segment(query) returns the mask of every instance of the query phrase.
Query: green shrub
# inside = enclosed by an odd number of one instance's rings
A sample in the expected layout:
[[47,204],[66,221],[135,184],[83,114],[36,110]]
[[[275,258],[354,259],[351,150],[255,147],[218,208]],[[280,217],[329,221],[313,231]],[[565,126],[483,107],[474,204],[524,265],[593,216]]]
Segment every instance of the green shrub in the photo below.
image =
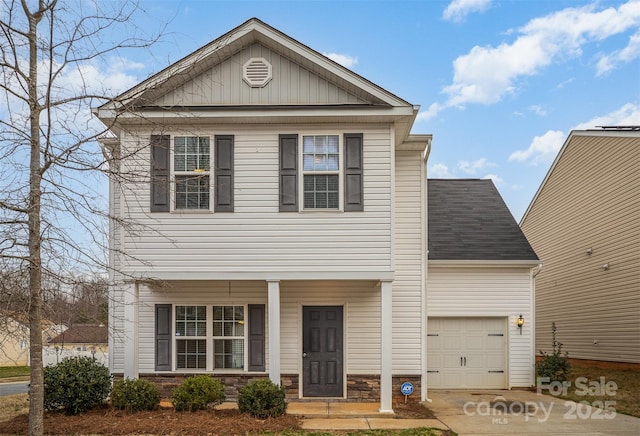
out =
[[221,382],[207,375],[196,375],[186,379],[183,383],[174,390],[172,396],[172,401],[174,408],[178,411],[195,411],[204,409],[220,404],[225,400],[224,387]]
[[62,409],[68,414],[75,415],[90,409],[105,402],[110,392],[112,379],[108,369],[93,358],[87,357],[71,357],[63,360],[55,366],[44,367],[44,406],[46,410],[53,410]]
[[556,340],[556,326],[555,322],[552,322],[552,354],[546,353],[540,349],[540,352],[542,359],[536,363],[536,372],[538,377],[548,377],[550,382],[562,382],[567,380],[570,372],[570,364],[568,360],[568,352],[562,353],[562,343]]
[[246,413],[259,418],[275,417],[285,414],[287,405],[285,399],[285,389],[276,385],[268,379],[259,379],[251,382],[239,390],[238,403],[238,407],[241,412]]
[[161,399],[161,395],[157,385],[149,381],[140,379],[126,379],[115,382],[111,394],[111,403],[114,408],[130,412],[134,412],[146,410],[154,410],[158,409]]

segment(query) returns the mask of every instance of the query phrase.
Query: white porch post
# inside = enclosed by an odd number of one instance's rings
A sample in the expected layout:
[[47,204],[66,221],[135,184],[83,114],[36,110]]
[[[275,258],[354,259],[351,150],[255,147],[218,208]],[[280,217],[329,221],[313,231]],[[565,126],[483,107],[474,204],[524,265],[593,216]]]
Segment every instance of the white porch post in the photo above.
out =
[[269,329],[268,333],[269,347],[268,345],[269,355],[269,377],[272,382],[277,385],[281,385],[280,372],[280,282],[276,280],[274,281],[268,281],[268,325]]
[[381,281],[381,363],[380,386],[380,413],[393,413],[392,402],[392,344],[393,340],[392,323],[392,281]]
[[124,378],[134,379],[138,377],[138,298],[139,292],[137,283],[133,282],[124,286],[124,341]]

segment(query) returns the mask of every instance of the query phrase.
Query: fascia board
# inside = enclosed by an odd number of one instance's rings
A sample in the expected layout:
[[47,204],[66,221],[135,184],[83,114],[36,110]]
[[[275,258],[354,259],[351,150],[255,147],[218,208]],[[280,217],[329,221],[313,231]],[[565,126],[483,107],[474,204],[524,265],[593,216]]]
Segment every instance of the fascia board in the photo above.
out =
[[540,265],[542,262],[538,260],[428,260],[428,265],[436,267],[534,267]]

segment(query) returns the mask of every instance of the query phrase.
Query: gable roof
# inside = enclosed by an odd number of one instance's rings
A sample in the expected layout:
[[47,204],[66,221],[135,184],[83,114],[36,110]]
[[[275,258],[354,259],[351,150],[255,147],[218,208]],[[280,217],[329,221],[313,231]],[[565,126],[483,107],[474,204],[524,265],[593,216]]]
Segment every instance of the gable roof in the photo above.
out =
[[580,138],[588,137],[595,138],[627,138],[632,140],[640,138],[640,126],[602,126],[600,130],[572,130],[565,141],[531,201],[520,221],[520,225],[522,226],[549,179],[568,148],[576,141]]
[[154,102],[158,97],[176,88],[237,53],[244,48],[256,42],[279,53],[351,93],[367,101],[373,106],[397,107],[402,106],[414,107],[411,104],[334,61],[256,18],[251,18],[242,24],[138,84],[98,109],[117,109],[115,101],[128,105],[143,107]]
[[501,197],[491,180],[469,179],[428,179],[428,261],[438,260],[449,261],[525,261],[533,265],[537,264],[538,258]]
[[98,344],[108,343],[108,329],[105,325],[85,324],[77,324],[50,340],[49,343],[54,344],[77,344],[81,343]]

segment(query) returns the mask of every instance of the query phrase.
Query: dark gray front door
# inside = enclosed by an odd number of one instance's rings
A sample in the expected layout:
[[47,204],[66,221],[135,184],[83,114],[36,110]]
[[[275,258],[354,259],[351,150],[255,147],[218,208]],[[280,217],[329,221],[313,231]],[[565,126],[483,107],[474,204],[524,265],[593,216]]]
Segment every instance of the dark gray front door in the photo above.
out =
[[343,397],[343,306],[303,306],[303,397]]

